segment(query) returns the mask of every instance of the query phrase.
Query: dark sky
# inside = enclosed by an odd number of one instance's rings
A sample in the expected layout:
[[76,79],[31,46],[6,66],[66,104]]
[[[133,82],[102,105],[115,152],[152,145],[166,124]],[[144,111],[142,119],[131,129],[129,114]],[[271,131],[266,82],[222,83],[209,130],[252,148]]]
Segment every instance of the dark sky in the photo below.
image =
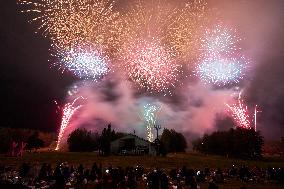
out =
[[4,0],[0,2],[0,56],[1,66],[0,71],[1,93],[0,91],[1,98],[0,103],[1,127],[22,127],[35,128],[47,130],[55,130],[58,126],[58,116],[55,112],[54,100],[62,100],[65,95],[66,88],[73,80],[70,76],[61,74],[55,69],[51,69],[48,62],[49,56],[48,50],[49,46],[48,40],[37,34],[34,34],[35,26],[31,24],[27,23],[28,18],[24,14],[20,13],[15,0]]
[[[76,80],[71,76],[67,74],[62,74],[55,69],[50,69],[48,47],[49,49],[49,41],[40,35],[34,33],[36,26],[27,22],[28,18],[20,12],[16,4],[16,0],[0,0],[0,59],[1,63],[0,72],[1,91],[0,110],[1,122],[0,127],[14,127],[35,128],[49,131],[53,131],[57,130],[60,119],[55,110],[54,100],[64,101],[66,88]],[[266,136],[271,137],[275,136],[279,137],[284,135],[284,26],[284,0],[256,0],[248,1],[242,0],[238,1],[212,0],[210,2],[216,5],[221,11],[221,15],[226,19],[231,20],[239,27],[240,31],[245,37],[244,49],[251,55],[255,63],[250,81],[247,87],[246,95],[246,101],[250,104],[257,104],[261,107],[260,120],[262,129]]]

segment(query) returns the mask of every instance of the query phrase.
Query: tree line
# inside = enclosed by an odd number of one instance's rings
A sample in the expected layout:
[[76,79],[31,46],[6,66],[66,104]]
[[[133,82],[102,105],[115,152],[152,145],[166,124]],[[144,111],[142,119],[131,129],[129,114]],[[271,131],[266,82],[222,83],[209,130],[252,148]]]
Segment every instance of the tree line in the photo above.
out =
[[100,134],[97,132],[90,131],[85,129],[86,128],[79,128],[75,130],[69,135],[67,140],[69,151],[76,152],[82,152],[99,151],[99,153],[106,156],[110,154],[110,143],[115,140],[126,135],[123,133],[116,132],[111,128],[111,124],[108,124],[106,128],[104,128]]
[[19,128],[15,129],[16,128],[8,128],[0,127],[0,136],[1,140],[0,145],[0,153],[6,153],[10,150],[12,142],[14,142],[18,143],[22,142],[26,143],[26,145],[25,149],[27,150],[38,149],[42,147],[46,147],[50,146],[53,141],[54,141],[56,137],[56,133],[41,132],[36,130]]
[[238,158],[253,159],[258,159],[262,157],[262,147],[264,143],[263,136],[261,136],[260,132],[257,132],[253,129],[245,129],[239,127],[235,129],[232,128],[227,131],[216,131],[209,135],[204,133],[204,136],[198,139],[193,142],[193,149],[200,152],[207,154],[214,154],[232,157]]
[[[111,123],[105,128],[103,129],[101,133],[89,131],[83,128],[79,128],[73,131],[69,136],[67,140],[69,151],[77,152],[88,151],[97,151],[101,154],[106,156],[111,154],[110,148],[111,146],[111,142],[122,137],[126,135],[126,133],[122,133],[116,132],[111,127]],[[172,129],[171,130],[165,129],[162,134],[157,141],[157,138],[153,144],[156,148],[156,149],[159,154],[164,155],[171,152],[184,152],[187,147],[187,143],[185,137],[181,134]]]

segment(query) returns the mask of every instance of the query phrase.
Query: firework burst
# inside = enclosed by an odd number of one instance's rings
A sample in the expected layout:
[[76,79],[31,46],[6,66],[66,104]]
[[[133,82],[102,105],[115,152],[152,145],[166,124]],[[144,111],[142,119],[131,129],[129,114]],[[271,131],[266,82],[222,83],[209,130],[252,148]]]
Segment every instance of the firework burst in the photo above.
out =
[[30,21],[39,24],[38,31],[41,31],[43,35],[50,38],[53,44],[64,50],[70,50],[75,46],[89,42],[102,45],[107,49],[112,47],[117,42],[113,35],[118,32],[117,23],[118,13],[113,11],[113,3],[105,0],[79,0],[81,1],[73,0],[41,0],[37,1],[27,0],[18,0],[18,1],[23,11],[33,17]]
[[156,126],[157,122],[157,114],[161,109],[161,107],[153,104],[146,104],[144,107],[144,112],[143,114],[145,122],[146,120],[146,125],[147,137],[148,141],[153,142],[154,140],[153,129],[155,124]]
[[57,144],[55,150],[59,150],[60,148],[62,138],[64,134],[65,129],[67,128],[69,124],[72,117],[76,111],[82,107],[82,105],[76,106],[75,107],[76,102],[80,99],[85,99],[82,97],[77,97],[72,103],[68,103],[64,106],[62,111],[63,113],[60,129],[58,136]]
[[200,39],[201,43],[201,50],[203,54],[203,56],[218,57],[223,56],[230,56],[237,52],[241,48],[237,46],[239,45],[238,44],[241,40],[237,35],[235,29],[225,27],[220,24],[218,24],[209,29],[205,29],[205,33],[203,37]]
[[136,40],[135,42],[131,43],[123,53],[123,58],[122,65],[124,69],[126,69],[127,73],[131,80],[139,84],[139,86],[145,88],[151,92],[165,92],[165,95],[171,94],[171,87],[174,87],[178,80],[178,76],[181,71],[180,70],[181,66],[176,63],[175,59],[171,57],[164,47],[159,44],[159,41]]
[[66,69],[71,72],[78,77],[82,79],[97,81],[101,79],[103,77],[108,73],[110,69],[109,70],[110,61],[107,55],[106,55],[98,48],[94,48],[91,46],[85,46],[87,47],[79,46],[81,47],[69,49],[71,50],[69,51],[65,51],[58,48],[55,49],[57,49],[56,53],[55,53],[51,55],[59,59],[59,61],[54,65],[58,65],[61,70],[62,68],[62,73]]
[[175,8],[170,6],[165,0],[151,1],[151,3],[144,1],[140,1],[138,0],[128,8],[128,11],[121,17],[122,21],[123,29],[122,35],[120,35],[121,46],[118,52],[119,65],[120,69],[125,71],[129,78],[141,87],[150,92],[164,92],[166,95],[171,93],[171,88],[174,87],[177,82],[179,73],[181,72],[181,66],[177,64],[175,54],[165,45],[165,32],[174,20],[173,19],[175,12]]
[[195,73],[203,82],[208,83],[209,83],[220,86],[224,86],[233,83],[238,83],[244,77],[246,68],[247,68],[248,62],[244,57],[239,58],[241,59],[231,58],[218,58],[212,57],[214,58],[207,58],[203,60],[201,60],[201,63],[197,65],[195,69]]

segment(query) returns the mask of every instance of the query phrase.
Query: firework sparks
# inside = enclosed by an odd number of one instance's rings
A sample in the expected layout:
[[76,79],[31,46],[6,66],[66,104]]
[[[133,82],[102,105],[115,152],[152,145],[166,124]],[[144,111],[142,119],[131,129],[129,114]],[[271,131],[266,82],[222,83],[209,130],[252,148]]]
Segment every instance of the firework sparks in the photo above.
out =
[[63,51],[59,49],[56,53],[52,55],[60,59],[59,63],[54,64],[59,66],[59,68],[62,68],[63,73],[65,69],[66,69],[71,72],[78,77],[82,79],[86,79],[90,80],[97,81],[104,77],[109,71],[110,70],[108,66],[110,61],[108,57],[109,56],[104,55],[101,50],[96,50],[96,49],[89,46],[87,47],[81,47],[73,49],[69,51]]
[[61,107],[60,106],[56,100],[54,100],[54,104],[56,105],[56,113],[60,113],[58,112],[61,111]]
[[242,91],[239,93],[238,102],[237,104],[230,105],[226,104],[227,108],[228,107],[232,114],[232,116],[239,126],[240,127],[247,129],[250,129],[251,127],[251,123],[249,114],[247,106],[245,106],[245,105],[242,99],[241,100],[241,95]]
[[207,56],[216,57],[225,56],[229,56],[235,53],[240,49],[237,44],[239,43],[241,39],[237,36],[236,31],[235,29],[225,27],[220,24],[219,24],[210,29],[206,29],[204,35],[201,39],[201,48],[200,50]]
[[171,49],[175,51],[180,56],[188,61],[189,59],[193,59],[197,58],[200,52],[200,41],[201,37],[200,36],[201,30],[204,25],[208,25],[209,18],[214,18],[214,16],[209,16],[212,11],[208,8],[206,0],[194,0],[187,3],[185,7],[181,9],[176,12],[173,21],[170,26],[167,34],[167,38],[168,42],[171,47]]
[[145,122],[146,120],[146,125],[147,137],[148,141],[152,142],[154,141],[153,128],[157,123],[157,114],[160,110],[162,108],[156,105],[150,104],[146,104],[144,107],[144,112],[143,114]]
[[127,40],[133,41],[133,39],[142,38],[150,38],[154,37],[162,41],[163,41],[166,35],[165,32],[171,25],[174,21],[175,16],[177,12],[175,7],[173,7],[164,0],[151,1],[151,4],[147,3],[147,1],[143,0],[138,0],[134,3],[130,5],[128,12],[125,15],[121,16],[121,23],[124,31],[120,34],[121,42],[129,41]]
[[42,31],[43,36],[50,38],[53,44],[65,50],[70,50],[72,47],[83,43],[90,42],[102,45],[106,48],[111,47],[117,42],[113,35],[118,31],[117,24],[117,19],[119,14],[113,11],[113,3],[105,0],[79,0],[81,1],[73,0],[41,0],[37,1],[29,0],[17,0],[23,11],[32,17],[31,22],[35,22],[39,24],[38,31]]
[[246,68],[247,68],[248,62],[244,57],[239,58],[241,59],[231,58],[217,58],[213,57],[215,58],[207,58],[201,61],[201,63],[197,65],[195,69],[195,73],[202,81],[206,83],[210,83],[215,85],[222,86],[233,83],[238,83],[244,77]]
[[81,80],[79,81],[74,83],[70,86],[67,89],[66,94],[67,92],[67,97],[69,97],[74,96],[79,94],[77,93],[79,93],[81,89],[86,88],[92,87],[94,83],[93,83],[92,79],[91,81],[87,80]]
[[178,76],[181,71],[180,70],[181,66],[177,64],[173,58],[171,58],[167,51],[157,42],[149,42],[145,40],[137,40],[137,41],[129,45],[125,52],[123,56],[124,60],[122,64],[126,70],[128,75],[130,79],[139,84],[140,87],[145,87],[148,91],[153,92],[151,91],[165,92],[165,96],[167,93],[171,94],[170,88],[175,86],[178,80]]
[[76,84],[74,84],[70,87],[69,88],[67,92],[68,95],[71,96],[72,96],[78,93],[78,88],[80,87]]
[[61,141],[64,134],[65,129],[66,129],[69,124],[72,117],[76,111],[82,107],[82,105],[76,106],[75,107],[76,102],[80,99],[85,99],[82,97],[77,97],[72,103],[68,103],[64,105],[62,112],[63,110],[63,115],[61,123],[60,131],[58,135],[57,145],[56,146],[55,150],[59,150],[60,148]]
[[164,0],[158,1],[152,1],[150,5],[145,1],[138,1],[130,7],[128,12],[123,16],[121,17],[123,26],[123,30],[122,35],[120,35],[121,46],[118,52],[119,66],[121,70],[125,70],[129,78],[141,87],[150,92],[165,92],[165,95],[171,94],[171,88],[176,85],[178,76],[182,67],[176,63],[176,55],[165,45],[165,32],[174,20],[173,20],[175,9],[169,5]]
[[257,130],[257,114],[260,112],[262,112],[258,110],[258,106],[256,105],[255,104],[254,113],[254,128],[256,132]]

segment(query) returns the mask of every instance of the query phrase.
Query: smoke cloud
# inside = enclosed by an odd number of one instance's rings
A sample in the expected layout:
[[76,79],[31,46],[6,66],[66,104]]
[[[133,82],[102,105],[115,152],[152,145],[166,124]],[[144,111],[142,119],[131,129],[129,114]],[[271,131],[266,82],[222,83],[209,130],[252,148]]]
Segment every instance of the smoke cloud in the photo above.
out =
[[74,116],[71,123],[65,132],[65,139],[74,129],[83,127],[87,129],[100,132],[109,122],[116,131],[134,133],[140,136],[146,138],[146,122],[143,116],[144,106],[149,103],[158,105],[161,109],[157,114],[157,122],[162,128],[175,129],[176,131],[186,133],[190,136],[199,136],[206,132],[212,131],[216,114],[224,113],[225,107],[225,102],[229,102],[235,92],[233,89],[222,89],[216,90],[200,82],[192,83],[182,87],[179,91],[179,99],[182,99],[182,106],[180,101],[176,101],[173,96],[154,95],[150,96],[143,93],[137,95],[137,90],[133,84],[125,79],[113,74],[100,83],[77,83],[77,89],[76,94],[69,97],[70,101],[79,96],[82,96],[86,99],[82,102],[83,106]]
[[[185,83],[175,90],[173,96],[164,96],[160,94],[149,94],[142,92],[131,82],[117,74],[113,73],[99,83],[78,82],[75,94],[68,97],[71,100],[78,96],[82,96],[86,98],[84,105],[77,113],[65,133],[66,137],[73,129],[83,127],[97,131],[101,131],[109,122],[116,131],[126,132],[134,132],[142,137],[146,138],[146,125],[143,115],[143,106],[148,103],[158,104],[161,108],[158,114],[158,123],[164,128],[175,129],[176,131],[185,133],[188,137],[199,136],[206,132],[210,132],[219,129],[214,127],[214,121],[217,115],[226,113],[225,103],[229,102],[236,97],[240,89],[244,90],[244,98],[246,103],[250,106],[258,104],[262,111],[259,120],[259,128],[265,136],[271,137],[275,136],[279,137],[283,131],[284,120],[282,116],[284,112],[284,88],[282,83],[284,79],[283,52],[284,47],[283,36],[284,33],[283,28],[279,23],[283,23],[284,15],[283,6],[280,6],[278,0],[270,1],[259,0],[249,1],[242,0],[238,1],[212,0],[209,5],[219,10],[219,16],[226,22],[237,27],[238,31],[244,39],[242,42],[243,53],[252,60],[253,63],[248,71],[248,78],[241,84],[240,88],[235,87],[227,88],[216,88],[197,81],[183,82]],[[279,36],[283,40],[279,41]]]

